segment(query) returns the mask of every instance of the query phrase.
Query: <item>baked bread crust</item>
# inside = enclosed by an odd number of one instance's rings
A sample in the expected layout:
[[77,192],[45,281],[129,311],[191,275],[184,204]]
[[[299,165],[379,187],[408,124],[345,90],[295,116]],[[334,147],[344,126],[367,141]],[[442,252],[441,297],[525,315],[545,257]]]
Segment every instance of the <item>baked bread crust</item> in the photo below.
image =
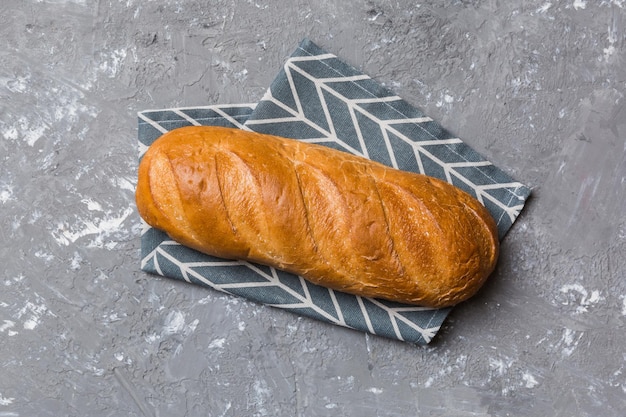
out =
[[473,197],[446,182],[422,175],[397,170],[369,160],[323,146],[278,137],[222,127],[195,126],[176,129],[165,134],[151,145],[140,162],[136,198],[137,207],[142,218],[153,227],[164,231],[173,239],[184,245],[213,256],[256,262],[297,274],[314,283],[351,294],[431,307],[449,307],[467,299],[475,294],[495,268],[499,250],[496,224],[488,211]]

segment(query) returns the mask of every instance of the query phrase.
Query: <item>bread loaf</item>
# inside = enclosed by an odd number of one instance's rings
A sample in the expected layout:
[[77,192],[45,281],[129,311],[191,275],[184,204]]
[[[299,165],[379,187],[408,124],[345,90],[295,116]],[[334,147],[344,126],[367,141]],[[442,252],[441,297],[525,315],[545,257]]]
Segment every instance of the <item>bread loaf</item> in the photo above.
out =
[[430,307],[452,306],[474,295],[496,266],[499,248],[496,225],[489,213],[478,201],[459,189],[438,179],[393,169],[369,160],[323,146],[235,129],[202,126],[180,128],[165,134],[153,143],[143,157],[139,167],[136,201],[139,213],[148,224],[167,233],[175,241],[209,255],[264,264],[299,275],[313,283],[356,295]]

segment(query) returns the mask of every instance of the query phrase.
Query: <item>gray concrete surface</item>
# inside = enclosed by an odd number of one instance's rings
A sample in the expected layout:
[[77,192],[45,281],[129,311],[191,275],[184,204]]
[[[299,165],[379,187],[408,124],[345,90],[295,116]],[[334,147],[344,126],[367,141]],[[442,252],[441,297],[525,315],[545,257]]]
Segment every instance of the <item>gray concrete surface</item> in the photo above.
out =
[[[356,0],[334,1],[206,0],[2,0],[0,12],[0,416],[325,416],[622,416],[626,405],[626,148],[626,73],[625,44],[626,2],[619,0],[460,1]],[[497,272],[477,297],[456,308],[431,346],[418,347],[335,327],[189,285],[149,276],[138,270],[140,222],[132,202],[136,173],[136,111],[153,108],[258,101],[282,63],[304,36],[366,72],[430,115],[533,190],[533,197],[505,240]]]

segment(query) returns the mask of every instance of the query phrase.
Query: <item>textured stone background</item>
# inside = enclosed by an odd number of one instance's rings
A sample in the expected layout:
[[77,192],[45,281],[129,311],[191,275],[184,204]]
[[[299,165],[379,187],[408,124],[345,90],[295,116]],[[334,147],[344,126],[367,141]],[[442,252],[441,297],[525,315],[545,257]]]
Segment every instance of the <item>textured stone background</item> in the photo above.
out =
[[[0,416],[62,415],[197,416],[411,416],[621,416],[626,408],[626,115],[625,0],[587,0],[506,2],[493,0],[422,1],[118,0],[2,0],[0,12]],[[498,271],[477,297],[456,308],[431,346],[418,347],[331,326],[183,283],[149,276],[139,271],[139,220],[132,202],[136,175],[136,111],[155,108],[258,101],[283,62],[304,36],[393,89],[533,190],[533,197],[505,240]]]

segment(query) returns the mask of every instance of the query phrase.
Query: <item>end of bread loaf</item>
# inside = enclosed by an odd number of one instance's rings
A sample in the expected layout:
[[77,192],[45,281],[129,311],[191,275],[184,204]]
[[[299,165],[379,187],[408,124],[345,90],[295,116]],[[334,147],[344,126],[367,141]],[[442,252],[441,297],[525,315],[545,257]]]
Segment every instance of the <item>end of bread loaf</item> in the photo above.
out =
[[450,307],[466,300],[475,295],[495,269],[499,253],[499,243],[496,223],[487,209],[477,200],[462,190],[436,178],[392,170],[385,167],[387,181],[378,183],[378,190],[384,205],[390,234],[394,239],[394,251],[408,272],[383,298],[403,298],[404,302],[434,308]]
[[438,280],[438,288],[432,291],[429,306],[436,308],[453,306],[471,298],[478,292],[495,269],[499,255],[499,242],[496,224],[487,210],[478,203],[472,203],[465,206],[464,210],[469,212],[467,216],[474,216],[475,221],[473,229],[464,229],[462,233],[465,234],[464,239],[455,235],[455,241],[450,244],[451,250],[456,251],[456,255],[449,258],[450,266],[447,271],[442,273]]
[[[454,216],[465,219],[465,225],[458,219],[455,227],[450,227],[452,240],[454,239],[453,246],[458,247],[457,261],[453,264],[457,272],[448,276],[448,281],[442,283],[442,288],[449,289],[438,296],[439,304],[454,305],[467,300],[475,295],[495,269],[499,255],[499,241],[497,225],[490,213],[478,200],[458,188],[454,187],[460,206]],[[434,179],[430,179],[439,187],[451,187],[448,183]]]
[[194,229],[189,225],[179,190],[177,179],[167,152],[158,145],[150,147],[140,162],[138,180],[135,196],[137,208],[140,215],[149,225],[159,230],[167,231],[168,235],[178,241],[183,240],[193,246]]

